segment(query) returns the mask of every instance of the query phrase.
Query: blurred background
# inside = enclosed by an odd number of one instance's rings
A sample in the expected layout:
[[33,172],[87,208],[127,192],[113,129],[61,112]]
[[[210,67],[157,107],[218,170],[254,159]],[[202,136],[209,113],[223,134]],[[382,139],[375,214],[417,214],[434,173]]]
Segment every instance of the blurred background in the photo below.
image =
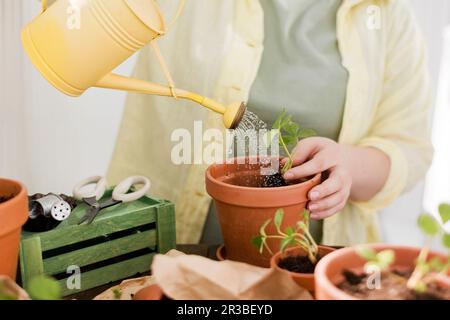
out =
[[[113,151],[126,96],[124,92],[108,90],[92,89],[80,98],[70,98],[58,92],[41,77],[24,55],[20,41],[20,30],[23,25],[37,15],[40,9],[40,2],[33,0],[0,0],[0,176],[18,179],[26,184],[30,193],[41,192],[71,193],[73,185],[82,178],[95,174],[105,174]],[[416,227],[416,218],[424,209],[434,213],[439,202],[450,201],[450,121],[450,0],[410,0],[429,48],[429,64],[436,95],[436,102],[432,114],[433,140],[436,151],[434,161],[426,180],[379,215],[385,242],[415,245],[420,245],[423,239]],[[136,57],[132,57],[115,72],[127,75],[131,74]]]

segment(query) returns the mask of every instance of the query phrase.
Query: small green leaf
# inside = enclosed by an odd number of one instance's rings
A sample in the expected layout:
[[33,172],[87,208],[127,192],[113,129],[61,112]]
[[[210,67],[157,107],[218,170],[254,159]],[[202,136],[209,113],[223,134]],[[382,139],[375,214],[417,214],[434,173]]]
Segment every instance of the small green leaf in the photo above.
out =
[[302,221],[298,221],[297,224],[298,227],[303,231],[307,230],[307,228],[306,224]]
[[450,234],[446,233],[444,233],[442,240],[443,245],[447,248],[450,249]]
[[31,298],[37,300],[57,300],[61,298],[61,289],[59,283],[54,279],[47,276],[39,276],[31,279],[27,290]]
[[116,300],[120,300],[122,296],[122,293],[120,289],[117,288],[113,290],[114,299]]
[[377,253],[373,250],[367,246],[362,245],[356,247],[356,252],[359,256],[368,261],[375,261],[377,258]]
[[281,233],[280,230],[283,219],[284,214],[284,210],[282,209],[278,209],[275,214],[274,221],[275,226],[279,233]]
[[422,282],[418,282],[415,287],[414,290],[420,293],[425,293],[427,289],[427,288],[426,284]]
[[428,263],[429,266],[431,270],[437,272],[441,272],[445,267],[445,265],[439,257],[433,257]]
[[441,227],[439,223],[435,218],[428,214],[423,214],[419,216],[418,220],[418,224],[421,229],[426,235],[433,236],[437,234],[440,231]]
[[252,239],[252,244],[257,248],[260,253],[262,253],[264,247],[264,243],[266,238],[264,236],[260,235],[255,237]]
[[282,138],[284,142],[288,148],[292,148],[296,146],[298,142],[298,140],[296,136],[291,136],[283,135]]
[[316,132],[312,129],[305,128],[300,130],[298,138],[302,139],[314,136],[316,135]]
[[289,227],[286,228],[284,232],[286,234],[289,236],[292,236],[295,232],[294,228],[289,226]]
[[280,251],[284,252],[286,248],[290,245],[294,244],[295,242],[295,241],[294,237],[285,237],[281,242],[280,247]]
[[383,250],[376,255],[376,258],[378,262],[378,264],[381,269],[385,269],[389,267],[394,261],[395,257],[395,254],[393,250]]
[[283,110],[280,114],[276,120],[273,125],[273,129],[281,129],[282,125],[283,122],[286,114],[286,110],[284,108]]
[[440,204],[439,207],[439,213],[443,223],[445,224],[446,222],[450,221],[450,204]]

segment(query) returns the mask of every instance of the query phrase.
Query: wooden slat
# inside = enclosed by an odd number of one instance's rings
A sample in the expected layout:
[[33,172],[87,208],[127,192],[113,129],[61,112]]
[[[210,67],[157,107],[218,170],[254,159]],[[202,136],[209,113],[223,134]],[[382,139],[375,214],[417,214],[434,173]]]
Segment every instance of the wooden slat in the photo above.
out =
[[68,266],[74,265],[81,267],[105,260],[145,248],[150,248],[154,249],[156,245],[156,229],[135,234],[96,245],[70,252],[50,258],[44,260],[44,272],[50,275],[54,275],[62,272],[66,272]]
[[94,222],[89,225],[76,225],[54,230],[40,234],[42,250],[45,251],[72,244],[120,231],[128,229],[142,225],[151,223],[156,221],[156,208],[148,208],[135,212],[126,212],[126,214],[118,214],[112,218],[106,220]]
[[20,268],[21,272],[22,286],[26,288],[28,286],[30,279],[35,276],[43,274],[43,263],[42,256],[41,243],[39,237],[26,239],[21,241],[20,250]]
[[165,253],[170,250],[176,248],[176,239],[175,216],[175,210],[173,204],[167,203],[167,204],[158,208],[157,213],[157,249],[159,253]]
[[99,269],[86,272],[81,274],[81,288],[70,290],[67,287],[67,278],[59,281],[62,290],[63,296],[74,294],[78,292],[84,291],[98,286],[134,276],[138,273],[149,272],[154,253],[153,253],[131,259],[115,264],[110,265]]

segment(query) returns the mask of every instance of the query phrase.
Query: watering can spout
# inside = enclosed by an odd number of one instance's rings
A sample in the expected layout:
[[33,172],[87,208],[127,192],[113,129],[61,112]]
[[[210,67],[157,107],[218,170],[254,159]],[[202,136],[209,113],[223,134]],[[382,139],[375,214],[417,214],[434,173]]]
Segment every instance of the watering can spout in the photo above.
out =
[[117,74],[111,73],[102,78],[96,85],[96,87],[110,89],[124,90],[126,91],[147,94],[170,97],[176,96],[178,98],[193,101],[223,116],[223,122],[225,127],[231,129],[235,129],[241,121],[246,109],[246,105],[243,103],[234,103],[228,106],[222,104],[209,98],[200,95],[186,90],[172,88],[159,84],[131,78],[125,77]]
[[[65,94],[76,97],[81,95],[91,87],[98,87],[185,99],[193,101],[215,112],[222,114],[225,128],[236,128],[245,113],[245,104],[237,103],[227,106],[208,98],[186,90],[176,89],[154,39],[166,34],[166,26],[158,4],[153,0],[57,0],[48,8],[46,0],[42,0],[42,10],[39,16],[22,29],[22,45],[33,64],[50,83]],[[152,45],[169,82],[168,86],[125,77],[112,73],[114,69],[148,43]],[[172,24],[181,13],[185,0],[181,0],[179,8]]]

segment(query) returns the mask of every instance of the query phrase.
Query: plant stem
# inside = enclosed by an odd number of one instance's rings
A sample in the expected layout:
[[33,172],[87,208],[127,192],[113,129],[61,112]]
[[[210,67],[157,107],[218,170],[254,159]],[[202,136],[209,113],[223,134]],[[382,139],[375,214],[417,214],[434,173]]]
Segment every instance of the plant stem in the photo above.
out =
[[428,256],[429,250],[429,248],[431,244],[431,237],[428,237],[424,246],[421,250],[417,259],[416,266],[411,276],[410,277],[407,282],[407,287],[412,290],[416,289],[418,284],[421,282],[424,275],[423,270],[422,272],[422,267],[426,262]]
[[289,158],[290,163],[288,167],[286,167],[286,165],[283,167],[281,172],[282,174],[286,173],[289,169],[291,169],[293,162],[292,156],[291,155],[282,137],[281,133],[280,131],[279,141],[280,141],[283,148]]

